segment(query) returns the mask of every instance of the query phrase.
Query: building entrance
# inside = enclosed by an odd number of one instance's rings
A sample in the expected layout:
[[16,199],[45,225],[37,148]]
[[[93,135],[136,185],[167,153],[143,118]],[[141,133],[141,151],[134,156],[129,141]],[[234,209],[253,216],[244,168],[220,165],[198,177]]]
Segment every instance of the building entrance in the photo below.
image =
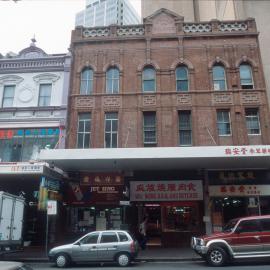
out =
[[148,218],[147,221],[147,246],[161,246],[161,208],[159,204],[146,204],[145,207],[145,213]]
[[161,202],[157,203],[153,203],[145,204],[137,207],[139,208],[138,215],[138,220],[141,222],[147,216],[146,232],[147,238],[147,247],[159,246],[166,247],[179,246],[183,246],[188,245],[190,241],[190,237],[194,235],[198,235],[202,233],[202,205],[198,202]]

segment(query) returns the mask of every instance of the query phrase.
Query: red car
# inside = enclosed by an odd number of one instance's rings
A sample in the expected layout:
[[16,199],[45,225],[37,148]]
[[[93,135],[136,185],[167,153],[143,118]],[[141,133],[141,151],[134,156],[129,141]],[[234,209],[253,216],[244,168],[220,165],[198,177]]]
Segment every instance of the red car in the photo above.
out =
[[223,266],[229,261],[238,259],[270,257],[270,215],[265,215],[263,216],[254,216],[235,219],[231,220],[224,228],[222,232],[195,238],[197,237],[192,237],[191,243],[191,247],[212,266]]

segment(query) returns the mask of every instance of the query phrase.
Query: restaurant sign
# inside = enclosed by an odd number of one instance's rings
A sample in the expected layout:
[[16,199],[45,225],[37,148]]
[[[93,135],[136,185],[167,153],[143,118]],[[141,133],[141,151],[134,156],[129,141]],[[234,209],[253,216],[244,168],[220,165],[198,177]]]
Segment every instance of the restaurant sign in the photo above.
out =
[[203,194],[202,181],[190,180],[192,181],[134,181],[130,182],[130,201],[186,201],[203,200]]
[[209,196],[214,197],[218,197],[237,196],[244,196],[248,197],[253,196],[269,196],[270,194],[270,185],[212,185],[214,186],[209,186]]

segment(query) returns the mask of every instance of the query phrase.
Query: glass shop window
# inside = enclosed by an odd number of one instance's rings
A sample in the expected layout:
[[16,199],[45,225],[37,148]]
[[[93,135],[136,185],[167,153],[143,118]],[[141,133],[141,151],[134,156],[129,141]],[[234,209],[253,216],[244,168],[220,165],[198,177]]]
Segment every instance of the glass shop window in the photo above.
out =
[[180,231],[196,231],[197,229],[199,217],[198,219],[198,207],[199,206],[196,205],[192,206],[163,206],[162,211],[163,231],[167,232]]

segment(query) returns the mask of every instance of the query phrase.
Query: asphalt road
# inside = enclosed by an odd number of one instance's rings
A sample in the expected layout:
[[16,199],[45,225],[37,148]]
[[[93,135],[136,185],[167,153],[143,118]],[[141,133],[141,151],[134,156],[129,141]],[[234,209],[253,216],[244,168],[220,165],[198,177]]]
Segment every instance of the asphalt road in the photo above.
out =
[[[125,268],[116,267],[118,266],[112,264],[96,265],[98,264],[78,265],[67,268],[67,270],[83,270],[87,269],[91,270],[92,269],[97,270],[101,269],[102,270],[121,270],[119,269],[128,270],[141,270],[145,269],[164,270],[178,269],[176,270],[199,269],[206,269],[210,270],[214,269],[233,270],[270,270],[270,260],[257,263],[259,262],[250,262],[236,263],[222,268],[218,267],[211,267],[207,266],[204,262],[199,261],[189,262],[142,262],[133,264],[129,267]],[[34,270],[39,270],[37,269],[45,270],[49,270],[60,269],[55,267],[50,263],[29,263]]]

